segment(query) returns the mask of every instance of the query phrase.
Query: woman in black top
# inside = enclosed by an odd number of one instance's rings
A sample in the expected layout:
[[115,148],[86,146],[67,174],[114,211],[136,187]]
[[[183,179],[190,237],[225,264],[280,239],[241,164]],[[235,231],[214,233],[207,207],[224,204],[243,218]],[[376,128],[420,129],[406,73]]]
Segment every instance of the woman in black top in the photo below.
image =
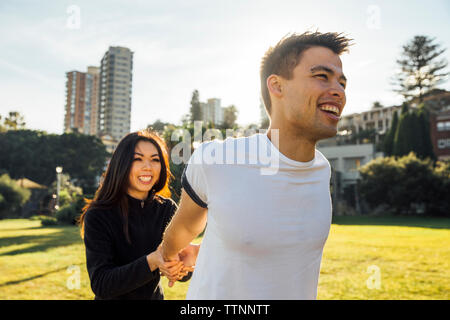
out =
[[113,154],[103,179],[92,201],[87,204],[80,219],[81,231],[86,246],[86,261],[92,289],[95,294],[95,299],[163,299],[163,292],[160,282],[160,271],[172,281],[178,280],[194,269],[185,267],[181,261],[164,262],[159,249],[163,233],[177,208],[175,202],[170,199],[169,182],[170,173],[167,149],[163,140],[153,133],[146,131],[141,131],[129,134],[121,140]]

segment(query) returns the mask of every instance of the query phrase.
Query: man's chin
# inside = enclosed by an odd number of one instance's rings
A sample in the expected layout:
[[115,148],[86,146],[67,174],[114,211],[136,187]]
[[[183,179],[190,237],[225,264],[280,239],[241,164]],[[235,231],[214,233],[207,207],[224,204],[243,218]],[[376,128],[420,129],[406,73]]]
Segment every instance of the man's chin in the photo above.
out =
[[318,132],[317,138],[317,142],[318,141],[326,139],[335,137],[337,133],[337,129],[336,127],[334,128],[324,128]]

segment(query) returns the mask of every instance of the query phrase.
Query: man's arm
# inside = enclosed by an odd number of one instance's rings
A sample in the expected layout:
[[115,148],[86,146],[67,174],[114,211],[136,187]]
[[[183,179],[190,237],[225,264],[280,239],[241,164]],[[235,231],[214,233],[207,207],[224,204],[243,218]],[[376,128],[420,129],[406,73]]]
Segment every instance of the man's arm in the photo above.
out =
[[206,225],[207,217],[207,208],[204,208],[195,203],[186,192],[182,189],[181,201],[179,207],[170,223],[169,224],[164,234],[162,244],[162,253],[164,260],[168,261],[173,260],[178,260],[178,252],[189,245],[191,241],[203,231]]

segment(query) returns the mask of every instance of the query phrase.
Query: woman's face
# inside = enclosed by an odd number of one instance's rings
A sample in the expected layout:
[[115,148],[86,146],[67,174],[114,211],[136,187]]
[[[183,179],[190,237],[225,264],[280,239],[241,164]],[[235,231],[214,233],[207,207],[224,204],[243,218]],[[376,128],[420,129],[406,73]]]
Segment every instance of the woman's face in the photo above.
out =
[[146,199],[150,190],[159,179],[161,170],[161,163],[162,159],[159,157],[157,149],[153,143],[146,141],[139,141],[135,147],[134,158],[130,171],[128,184],[129,186],[127,192],[131,197],[138,199]]

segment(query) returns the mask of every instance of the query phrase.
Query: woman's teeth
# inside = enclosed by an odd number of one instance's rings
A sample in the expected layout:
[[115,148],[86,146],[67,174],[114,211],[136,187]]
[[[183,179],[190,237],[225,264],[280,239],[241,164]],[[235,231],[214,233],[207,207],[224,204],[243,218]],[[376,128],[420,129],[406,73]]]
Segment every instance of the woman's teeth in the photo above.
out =
[[148,182],[150,181],[152,177],[150,176],[142,176],[138,177],[139,180],[143,182]]

